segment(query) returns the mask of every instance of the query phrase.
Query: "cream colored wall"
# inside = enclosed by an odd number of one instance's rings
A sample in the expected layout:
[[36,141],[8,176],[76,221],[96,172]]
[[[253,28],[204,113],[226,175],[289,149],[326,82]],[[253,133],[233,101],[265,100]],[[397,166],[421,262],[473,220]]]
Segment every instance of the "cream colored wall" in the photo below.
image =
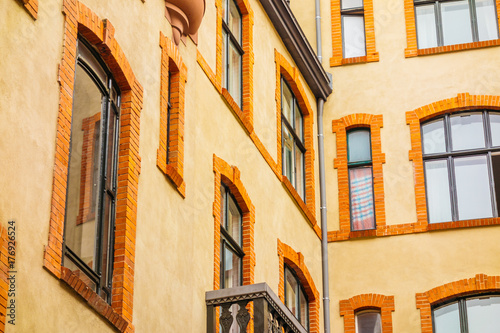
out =
[[[214,195],[213,153],[240,169],[242,181],[255,207],[255,251],[256,255],[255,282],[267,282],[277,294],[279,279],[277,238],[304,254],[305,262],[319,290],[321,285],[321,261],[319,240],[296,205],[196,61],[197,48],[189,38],[178,47],[188,70],[188,81],[186,85],[184,177],[186,184],[186,199],[182,198],[157,167],[156,160],[159,137],[160,62],[159,32],[171,37],[171,29],[164,15],[163,1],[113,0],[105,2],[97,0],[81,1],[102,19],[107,18],[115,27],[115,36],[144,90],[140,143],[141,171],[139,182],[134,291],[134,325],[137,332],[202,332],[206,324],[204,293],[213,289],[213,263],[214,222],[212,211]],[[43,250],[48,238],[59,92],[57,70],[62,54],[63,28],[62,1],[47,0],[39,2],[39,17],[35,22],[16,1],[3,1],[0,5],[0,21],[7,23],[0,26],[0,86],[1,96],[0,129],[3,138],[0,142],[0,188],[0,223],[5,225],[10,218],[18,223],[17,327],[7,325],[7,332],[105,332],[113,330],[72,291],[43,269]],[[277,160],[274,48],[291,60],[257,0],[249,2],[255,14],[254,37],[254,120],[256,132],[273,157]],[[215,7],[208,0],[206,17],[201,29],[199,49],[210,64],[210,47],[215,50],[213,34],[215,30]],[[310,91],[306,88],[310,104],[315,110],[315,101]]]

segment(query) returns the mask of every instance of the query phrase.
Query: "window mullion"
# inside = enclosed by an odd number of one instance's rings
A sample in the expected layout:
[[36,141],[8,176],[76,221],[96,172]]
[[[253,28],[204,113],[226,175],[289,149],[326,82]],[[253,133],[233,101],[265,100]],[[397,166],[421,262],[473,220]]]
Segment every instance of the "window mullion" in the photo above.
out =
[[436,26],[438,46],[443,46],[444,44],[443,29],[442,25],[441,6],[439,1],[435,1],[435,10],[436,16],[435,14],[436,20]]
[[458,201],[455,177],[454,161],[452,156],[449,156],[447,160],[448,168],[448,173],[450,188],[450,196],[452,212],[452,219],[453,221],[457,221],[459,220],[458,211]]
[[459,299],[459,309],[460,321],[461,333],[468,333],[468,332],[467,311],[465,299],[461,299],[460,301]]
[[479,36],[477,20],[477,13],[475,5],[475,0],[468,0],[470,11],[471,24],[473,40],[475,42],[479,41]]

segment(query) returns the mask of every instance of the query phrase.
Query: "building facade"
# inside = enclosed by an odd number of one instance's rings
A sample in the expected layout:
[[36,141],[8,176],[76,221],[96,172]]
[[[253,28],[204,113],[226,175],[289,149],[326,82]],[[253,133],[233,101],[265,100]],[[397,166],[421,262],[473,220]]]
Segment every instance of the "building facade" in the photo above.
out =
[[500,265],[498,261],[500,229],[500,162],[500,63],[498,59],[500,3],[493,1],[299,0],[141,0],[3,0],[0,5],[0,130],[1,195],[0,204],[0,332],[238,332],[238,325],[251,331],[336,332],[496,332],[500,326]]

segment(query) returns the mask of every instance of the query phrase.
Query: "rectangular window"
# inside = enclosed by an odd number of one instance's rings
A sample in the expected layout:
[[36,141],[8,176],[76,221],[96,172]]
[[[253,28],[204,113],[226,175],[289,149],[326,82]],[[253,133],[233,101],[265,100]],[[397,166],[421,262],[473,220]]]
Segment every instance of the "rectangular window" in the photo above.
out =
[[307,330],[309,327],[309,303],[303,287],[294,272],[287,266],[285,266],[285,304],[292,313]]
[[418,48],[422,49],[435,47],[491,40],[498,39],[498,27],[495,4],[493,0],[414,0]]
[[364,128],[351,130],[347,133],[348,161],[349,180],[350,202],[351,230],[364,230],[375,229],[375,216],[373,190],[373,173],[371,151],[371,144],[370,131]]
[[303,115],[299,107],[297,100],[292,91],[284,79],[282,77],[281,88],[281,107],[282,129],[282,173],[286,176],[297,191],[301,198],[305,201],[305,154],[306,150],[304,144]]
[[223,68],[222,83],[223,87],[227,89],[229,93],[240,108],[242,107],[242,59],[244,53],[242,47],[242,17],[239,9],[234,0],[223,0],[222,20],[223,36]]
[[366,43],[365,30],[364,11],[363,0],[341,0],[341,19],[343,43],[343,57],[346,58],[360,57],[366,55]]

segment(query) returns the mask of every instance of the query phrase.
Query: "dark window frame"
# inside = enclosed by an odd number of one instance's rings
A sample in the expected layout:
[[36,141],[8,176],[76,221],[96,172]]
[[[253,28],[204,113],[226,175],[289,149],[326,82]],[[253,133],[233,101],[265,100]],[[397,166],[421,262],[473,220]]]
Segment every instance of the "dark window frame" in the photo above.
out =
[[364,0],[362,0],[362,5],[359,7],[355,7],[347,9],[342,9],[342,0],[340,0],[341,25],[342,39],[342,57],[345,59],[350,59],[345,56],[346,47],[345,43],[344,22],[343,18],[347,16],[350,17],[363,17],[363,26],[364,30],[363,31],[365,43],[364,48],[364,55],[360,56],[367,56],[366,35],[366,24],[365,19]]
[[[450,113],[430,119],[420,124],[422,151],[422,156],[424,172],[424,178],[426,186],[426,196],[427,218],[430,224],[429,201],[427,193],[427,175],[425,171],[425,162],[435,160],[447,160],[450,201],[452,221],[460,221],[458,210],[458,204],[455,173],[454,166],[454,158],[458,157],[477,156],[487,155],[488,178],[491,197],[492,213],[493,217],[499,217],[499,208],[497,204],[495,185],[495,180],[493,174],[492,153],[500,153],[500,146],[493,148],[492,141],[489,113],[500,114],[496,110],[480,109],[470,110]],[[466,113],[467,114],[481,114],[482,118],[483,130],[485,142],[485,147],[481,148],[452,151],[451,136],[451,126],[450,117]],[[424,138],[422,129],[427,124],[443,119],[446,153],[438,153],[424,154]]]
[[[223,201],[220,208],[224,210],[224,219],[223,224],[220,224],[220,229],[221,235],[220,242],[221,246],[220,251],[220,288],[222,289],[226,288],[224,276],[225,268],[225,249],[226,247],[237,256],[239,257],[240,264],[239,281],[238,280],[240,287],[243,283],[243,257],[246,255],[242,248],[243,246],[243,213],[235,198],[226,184],[222,183],[221,184],[221,198]],[[239,223],[240,223],[240,236],[241,245],[232,237],[227,229],[228,223],[229,202],[228,198],[232,199],[240,215]],[[223,190],[226,196],[222,195]]]
[[[243,59],[244,51],[242,46],[243,40],[243,16],[239,7],[235,0],[225,0],[226,7],[224,10],[225,15],[222,19],[222,26],[223,32],[222,36],[223,40],[223,47],[222,56],[226,55],[225,56],[225,61],[226,67],[223,71],[223,84],[225,81],[225,87],[224,88],[229,88],[230,84],[230,62],[229,55],[230,45],[233,45],[236,49],[240,56],[240,68],[241,70],[239,79],[240,83],[239,100],[241,102],[236,104],[241,108],[243,104]],[[233,34],[227,23],[229,21],[230,9],[230,2],[233,2],[235,7],[240,15],[239,30],[240,28],[240,40],[237,39]]]
[[[307,306],[307,327],[303,327],[306,328],[308,332],[309,331],[310,321],[310,302],[307,294],[303,285],[298,277],[297,273],[288,265],[284,263],[284,277],[285,281],[284,286],[285,304],[287,303],[286,301],[287,289],[286,276],[287,276],[286,272],[289,271],[295,279],[297,284],[299,288],[302,292],[306,300]],[[302,324],[301,312],[300,293],[296,292],[296,298],[295,302],[297,305],[297,313],[298,315],[296,317],[298,321]]]
[[[348,174],[349,196],[350,227],[351,231],[376,230],[377,223],[375,205],[376,207],[375,198],[374,186],[373,175],[373,158],[371,140],[371,131],[369,127],[357,127],[346,131],[347,151],[347,162]],[[372,176],[372,187],[373,209],[374,223],[374,227],[369,229],[353,229],[352,203],[351,184],[350,170],[360,168],[368,168],[368,166],[371,170]],[[369,142],[370,160],[354,162],[349,162],[349,133],[355,132],[358,131],[367,131],[369,135]]]
[[[283,126],[285,126],[289,133],[291,133],[294,141],[294,149],[292,153],[294,162],[294,172],[295,178],[290,180],[295,189],[297,189],[297,164],[295,160],[295,145],[299,148],[302,154],[302,171],[303,185],[302,183],[303,193],[298,193],[306,203],[306,179],[305,156],[307,151],[305,147],[304,119],[304,115],[300,108],[299,103],[291,87],[283,76],[281,76],[281,140],[282,150],[281,154],[282,158],[282,174],[286,176],[285,163],[283,164],[285,148],[285,143]],[[283,89],[285,83],[292,95],[292,104],[291,117],[294,122],[293,127],[286,118],[283,112],[284,89]],[[301,117],[301,126],[302,140],[296,132],[295,115],[295,109],[296,105]]]
[[[80,66],[96,85],[102,94],[101,110],[102,114],[100,124],[101,136],[99,150],[100,154],[98,192],[97,198],[98,206],[96,213],[96,233],[94,258],[95,258],[97,270],[91,268],[72,250],[67,245],[65,239],[68,205],[66,205],[64,227],[62,266],[67,259],[81,270],[96,286],[95,292],[99,295],[110,305],[112,300],[112,289],[114,254],[114,248],[117,188],[117,170],[119,150],[120,120],[120,113],[121,96],[119,88],[110,71],[98,53],[83,36],[78,35],[77,44],[77,54],[75,66]],[[111,206],[109,214],[110,220],[107,225],[109,234],[107,239],[108,245],[104,250],[105,218],[105,198],[109,198]],[[89,64],[81,55],[79,48],[80,43],[91,53],[92,59],[86,59],[95,63]],[[112,147],[111,175],[107,175],[108,166],[109,140],[114,138],[114,145]],[[115,112],[114,137],[110,138],[108,131],[110,123],[109,118],[111,112]],[[98,73],[92,68],[97,65],[106,74],[106,82],[102,81]],[[102,262],[106,250],[109,258],[105,272],[103,272]],[[71,123],[71,131],[75,130],[75,124]],[[69,160],[71,160],[71,141],[70,143]],[[68,176],[71,164],[68,163]],[[68,190],[65,197],[68,203]],[[109,187],[107,180],[111,178]],[[106,279],[102,278],[105,273]]]
[[[443,29],[442,20],[441,3],[451,2],[455,2],[458,0],[414,0],[414,8],[415,24],[417,36],[417,48],[421,49],[418,43],[418,25],[417,12],[415,9],[419,6],[429,5],[434,4],[435,22],[437,46],[435,47],[447,46],[449,45],[444,45]],[[467,0],[469,7],[469,11],[471,26],[472,42],[479,42],[479,31],[477,21],[477,14],[476,9],[475,0]],[[497,32],[497,36],[500,37],[500,33],[498,30],[498,17],[496,7],[497,5],[495,0],[494,0],[496,24]],[[449,44],[452,45],[457,45],[455,44]]]

